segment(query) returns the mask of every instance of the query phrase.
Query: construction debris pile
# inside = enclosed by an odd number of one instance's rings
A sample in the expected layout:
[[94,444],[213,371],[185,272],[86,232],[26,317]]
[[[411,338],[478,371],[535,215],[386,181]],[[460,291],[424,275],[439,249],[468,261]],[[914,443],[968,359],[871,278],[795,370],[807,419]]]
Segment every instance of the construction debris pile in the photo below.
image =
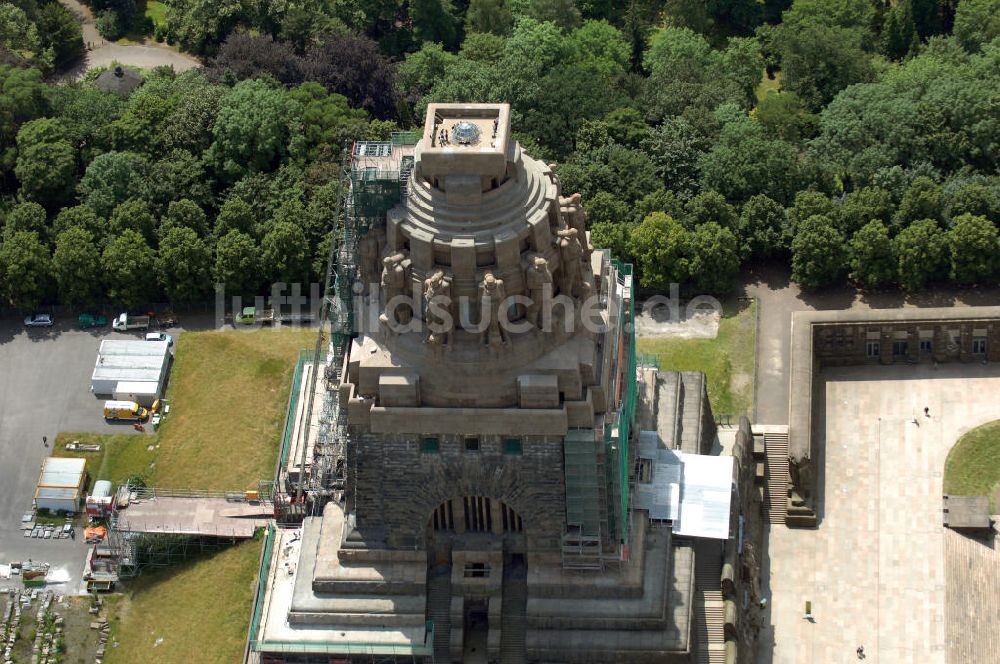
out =
[[0,623],[0,634],[3,638],[4,652],[3,658],[4,664],[13,663],[15,644],[21,634],[20,629],[22,614],[30,609],[34,600],[40,598],[35,620],[34,641],[31,648],[31,664],[55,664],[62,661],[62,655],[65,651],[63,631],[63,618],[51,610],[53,594],[50,590],[42,593],[38,590],[22,590],[9,589],[7,593],[9,601],[3,613],[3,619]]
[[[13,652],[14,642],[16,641],[21,618],[21,591],[9,590],[8,593],[11,600],[6,606],[3,612],[0,622],[0,638],[4,650],[3,661],[8,663],[13,661]],[[28,598],[30,600],[30,594]]]
[[96,638],[88,635],[85,599],[64,595],[56,595],[51,591],[40,589],[0,588],[0,664],[62,664],[67,661],[84,662],[89,653],[94,653],[93,664],[102,664],[109,637],[110,627],[106,618],[98,617],[104,601],[92,594],[89,609],[91,630],[97,630]]

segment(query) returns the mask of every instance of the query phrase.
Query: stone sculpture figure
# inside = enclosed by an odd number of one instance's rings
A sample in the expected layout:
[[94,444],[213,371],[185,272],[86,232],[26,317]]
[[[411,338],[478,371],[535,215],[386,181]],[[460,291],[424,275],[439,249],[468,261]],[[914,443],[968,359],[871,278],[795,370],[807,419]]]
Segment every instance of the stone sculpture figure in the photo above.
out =
[[581,204],[581,195],[575,192],[571,197],[559,197],[560,213],[568,227],[577,231],[579,241],[580,241],[586,256],[590,255],[591,249],[587,240],[586,231],[586,214]]
[[383,258],[383,268],[381,278],[381,286],[385,299],[385,308],[379,318],[382,324],[405,325],[410,322],[412,314],[411,308],[405,303],[400,300],[405,296],[406,280],[406,271],[402,264],[405,259],[404,255],[399,253]]
[[561,191],[561,184],[556,171],[557,167],[555,163],[547,163],[547,169],[543,171],[543,174],[549,178],[550,182],[556,185],[557,197]]
[[424,321],[425,325],[425,342],[439,346],[449,345],[450,329],[452,322],[446,314],[450,309],[450,283],[445,277],[443,272],[439,270],[425,280],[423,296],[425,305]]
[[560,291],[564,294],[573,297],[584,297],[589,289],[583,278],[583,267],[584,251],[580,243],[577,229],[570,228],[558,232],[561,269]]
[[544,299],[552,296],[552,274],[548,266],[548,262],[543,256],[535,256],[525,271],[525,277],[527,296],[531,302],[527,305],[526,319],[541,330],[543,323],[542,316]]
[[789,470],[791,482],[790,495],[792,505],[799,507],[808,505],[810,500],[813,480],[812,475],[811,460],[808,458],[797,459],[791,458],[789,464]]
[[484,344],[494,347],[507,343],[506,332],[500,324],[501,309],[505,296],[503,280],[496,278],[492,272],[487,272],[480,286],[480,299],[482,320],[488,322],[482,333],[482,339]]

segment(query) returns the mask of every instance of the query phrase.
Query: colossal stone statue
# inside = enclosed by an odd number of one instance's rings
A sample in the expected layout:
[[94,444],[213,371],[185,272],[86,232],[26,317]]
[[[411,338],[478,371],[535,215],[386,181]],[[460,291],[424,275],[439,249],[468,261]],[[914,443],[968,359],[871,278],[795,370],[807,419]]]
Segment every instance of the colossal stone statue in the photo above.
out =
[[531,300],[527,307],[526,318],[532,324],[541,329],[543,324],[543,319],[542,315],[544,299],[552,295],[552,288],[553,278],[548,266],[548,262],[543,256],[535,256],[525,271],[525,278],[527,297]]
[[568,227],[577,231],[579,240],[584,250],[585,255],[590,256],[591,250],[586,234],[586,214],[581,204],[581,194],[575,192],[571,197],[559,197],[560,213]]
[[453,322],[450,315],[450,282],[445,277],[443,272],[439,270],[424,281],[424,290],[423,295],[425,307],[424,321],[425,325],[425,342],[433,345],[442,346],[448,345]]
[[406,285],[406,271],[402,264],[405,259],[404,255],[399,253],[384,258],[381,279],[381,286],[385,301],[385,308],[379,319],[382,324],[405,325],[410,322],[412,314],[410,305],[402,301],[405,295]]
[[487,272],[480,286],[481,321],[487,324],[482,333],[482,339],[484,344],[494,347],[507,343],[506,332],[501,324],[501,309],[505,298],[504,281],[496,278],[491,272]]
[[570,228],[557,232],[559,239],[558,243],[561,262],[561,271],[560,290],[563,294],[573,297],[584,297],[589,291],[588,284],[583,280],[582,263],[585,254],[579,240],[577,229]]

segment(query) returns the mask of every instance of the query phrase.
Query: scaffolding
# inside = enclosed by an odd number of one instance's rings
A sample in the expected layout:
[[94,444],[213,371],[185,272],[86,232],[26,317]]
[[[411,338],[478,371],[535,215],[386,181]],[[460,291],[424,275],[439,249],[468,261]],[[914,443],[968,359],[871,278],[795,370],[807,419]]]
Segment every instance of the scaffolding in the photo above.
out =
[[608,512],[616,516],[617,523],[611,527],[623,546],[629,541],[629,514],[631,505],[630,472],[632,465],[631,436],[635,418],[638,387],[637,363],[635,340],[633,284],[633,268],[631,264],[612,260],[616,282],[616,299],[620,324],[618,328],[618,364],[620,369],[616,374],[617,384],[612,393],[617,399],[614,424],[605,430],[608,458],[615,461],[608,464],[608,473],[614,475],[611,483],[614,503]]
[[564,568],[577,570],[602,569],[605,543],[602,539],[605,530],[601,525],[606,519],[606,512],[603,508],[606,500],[606,484],[597,433],[594,429],[570,429],[564,439],[564,457],[566,516],[567,529],[562,539],[562,563]]
[[636,410],[637,388],[637,361],[634,330],[634,305],[632,297],[632,265],[611,259],[602,277],[607,278],[608,292],[603,304],[607,307],[611,331],[605,341],[607,352],[613,352],[610,373],[613,378],[610,392],[612,403],[602,425],[594,429],[569,431],[564,441],[567,528],[562,538],[562,563],[565,570],[602,570],[609,565],[624,563],[628,555],[633,457],[631,439]]
[[[405,199],[414,162],[414,147],[419,137],[416,132],[395,132],[387,142],[357,141],[342,155],[335,225],[328,255],[320,319],[321,325],[312,357],[313,367],[310,373],[304,423],[300,428],[300,436],[309,436],[317,380],[322,375],[327,384],[320,412],[319,433],[311,465],[306,463],[306,440],[299,441],[302,456],[293,505],[308,502],[308,513],[319,514],[327,501],[342,497],[346,479],[345,458],[347,435],[346,407],[342,404],[336,386],[340,381],[345,359],[357,330],[354,307],[355,285],[358,278],[358,240],[374,228],[384,223],[386,213]],[[323,325],[329,322],[329,337]]]
[[184,489],[168,489],[147,487],[127,482],[117,492],[118,497],[106,521],[107,538],[91,548],[87,564],[89,581],[115,583],[120,579],[138,576],[147,569],[171,566],[194,555],[216,550],[246,539],[248,533],[229,528],[200,526],[188,532],[167,532],[148,527],[147,523],[129,519],[128,507],[120,507],[136,501],[150,501],[160,497],[190,501],[193,511],[207,500],[224,500],[230,503],[247,502],[272,507],[275,493],[274,481],[260,480],[256,491],[208,491]]

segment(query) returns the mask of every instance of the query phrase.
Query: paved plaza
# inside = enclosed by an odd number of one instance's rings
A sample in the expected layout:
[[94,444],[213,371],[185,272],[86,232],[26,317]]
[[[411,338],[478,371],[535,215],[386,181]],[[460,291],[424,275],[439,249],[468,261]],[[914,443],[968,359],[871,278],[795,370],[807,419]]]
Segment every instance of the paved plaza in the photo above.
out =
[[[784,526],[772,526],[769,542],[770,628],[765,628],[759,661],[783,664],[857,662],[856,647],[864,645],[867,663],[906,664],[945,664],[946,656],[945,530],[941,524],[942,475],[947,453],[963,432],[1000,417],[1000,366],[966,365],[907,365],[823,369],[815,390],[814,425],[824,457],[819,459],[820,524],[817,530],[791,530]],[[803,617],[807,600],[812,603],[812,622]],[[993,652],[976,661],[996,661],[1000,654]]]

